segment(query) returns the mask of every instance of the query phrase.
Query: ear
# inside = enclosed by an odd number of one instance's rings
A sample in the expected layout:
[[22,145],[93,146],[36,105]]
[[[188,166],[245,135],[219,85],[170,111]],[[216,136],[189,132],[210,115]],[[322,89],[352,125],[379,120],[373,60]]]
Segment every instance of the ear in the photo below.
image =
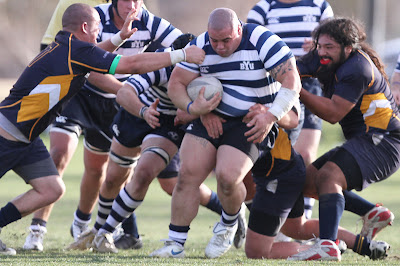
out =
[[238,25],[238,35],[240,36],[242,33],[243,29],[241,24],[239,22]]
[[352,54],[350,53],[353,51],[353,47],[351,46],[345,46],[344,50],[346,55]]
[[88,23],[87,22],[83,22],[81,26],[81,29],[83,33],[87,34],[88,32]]

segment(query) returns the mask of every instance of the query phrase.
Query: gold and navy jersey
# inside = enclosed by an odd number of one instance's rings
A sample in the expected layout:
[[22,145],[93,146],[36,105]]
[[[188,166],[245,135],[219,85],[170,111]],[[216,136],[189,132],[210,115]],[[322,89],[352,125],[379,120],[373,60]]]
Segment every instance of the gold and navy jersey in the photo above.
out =
[[253,167],[251,171],[252,171],[253,176],[260,177],[274,177],[285,171],[294,164],[296,163],[296,156],[301,156],[294,151],[287,133],[280,127],[273,148],[270,150],[265,150],[261,151],[260,155]]
[[29,142],[37,137],[50,125],[66,103],[82,86],[85,80],[85,76],[88,72],[93,71],[104,73],[108,73],[117,55],[103,50],[90,43],[84,42],[77,39],[69,32],[61,31],[57,34],[55,42],[52,43],[30,62],[11,90],[9,96],[0,103],[0,125],[5,130],[20,141]]
[[[387,82],[368,55],[363,50],[355,50],[349,57],[336,71],[329,79],[320,79],[323,83],[323,89],[326,96],[329,97],[336,95],[341,97],[350,102],[355,104],[352,110],[339,122],[346,139],[361,135],[367,132],[383,132],[399,130],[400,126],[399,113],[389,86]],[[310,76],[319,77],[318,72],[322,70],[317,52],[308,54],[306,57],[297,60],[297,66],[301,76],[304,77]]]

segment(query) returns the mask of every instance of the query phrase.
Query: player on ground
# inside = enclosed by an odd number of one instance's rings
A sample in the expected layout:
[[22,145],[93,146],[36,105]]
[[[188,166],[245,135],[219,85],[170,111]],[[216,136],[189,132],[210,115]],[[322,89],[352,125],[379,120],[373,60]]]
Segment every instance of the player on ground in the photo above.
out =
[[[305,54],[311,49],[312,45],[311,33],[318,24],[325,19],[333,17],[333,12],[331,7],[327,1],[313,0],[279,0],[275,1],[269,0],[262,0],[255,5],[249,13],[247,19],[247,23],[255,23],[266,27],[280,37],[289,46],[296,58]],[[302,105],[302,109],[301,118],[298,127],[289,131],[289,136],[296,151],[299,152],[307,166],[316,159],[321,135],[322,124],[322,120]],[[303,88],[312,93],[321,96],[322,90],[319,81],[314,78],[305,78],[301,80]],[[315,200],[312,198],[305,197],[305,214],[307,218],[311,218],[313,205]]]

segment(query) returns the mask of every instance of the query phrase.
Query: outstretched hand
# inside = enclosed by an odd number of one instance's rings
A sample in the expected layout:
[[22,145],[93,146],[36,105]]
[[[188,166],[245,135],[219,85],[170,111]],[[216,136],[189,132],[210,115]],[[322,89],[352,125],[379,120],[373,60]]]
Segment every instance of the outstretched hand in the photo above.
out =
[[137,28],[133,28],[132,30],[132,22],[135,20],[139,20],[135,15],[135,13],[136,9],[132,9],[128,14],[122,27],[120,33],[121,39],[125,40],[126,39],[130,38],[137,30]]
[[157,117],[161,114],[157,111],[157,105],[158,105],[160,100],[157,98],[149,107],[145,112],[144,111],[143,117],[150,127],[154,129],[161,126],[159,122],[159,118]]

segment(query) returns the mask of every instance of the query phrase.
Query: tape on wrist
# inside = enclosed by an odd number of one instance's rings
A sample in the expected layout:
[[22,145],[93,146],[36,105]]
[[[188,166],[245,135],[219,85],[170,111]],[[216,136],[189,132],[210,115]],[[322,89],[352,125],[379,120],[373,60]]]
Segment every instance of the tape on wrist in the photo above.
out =
[[275,98],[271,107],[268,111],[272,114],[279,120],[288,112],[289,112],[299,98],[299,94],[295,91],[284,87],[281,87],[277,94],[276,98]]
[[139,112],[139,116],[143,119],[144,119],[144,115],[145,111],[149,108],[146,106],[142,106]]
[[173,65],[175,64],[186,60],[186,54],[184,50],[185,49],[179,49],[170,52],[171,64]]
[[190,113],[189,109],[191,104],[193,104],[193,101],[192,101],[188,103],[187,108],[187,113],[190,114]]
[[112,36],[110,40],[113,45],[118,47],[122,45],[126,40],[123,40],[120,35],[120,30],[118,33]]

